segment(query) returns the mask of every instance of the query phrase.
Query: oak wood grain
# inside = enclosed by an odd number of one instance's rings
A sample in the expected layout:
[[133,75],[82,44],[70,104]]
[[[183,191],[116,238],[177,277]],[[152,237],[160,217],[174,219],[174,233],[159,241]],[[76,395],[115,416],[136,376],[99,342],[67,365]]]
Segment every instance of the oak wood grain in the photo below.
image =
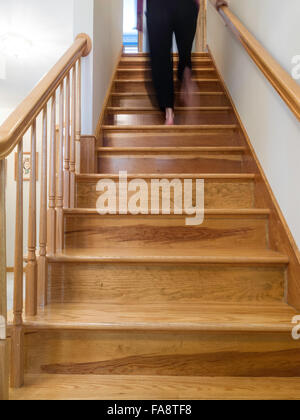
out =
[[242,164],[243,158],[244,148],[235,147],[221,148],[186,148],[136,148],[134,149],[98,148],[98,172],[103,174],[118,173],[121,171],[126,171],[133,174],[136,173],[178,173],[187,174],[200,172],[205,173],[241,173],[243,168]]
[[229,303],[238,302],[245,304],[273,303],[283,301],[285,289],[285,271],[283,267],[269,266],[245,266],[241,265],[233,266],[223,265],[191,264],[179,265],[175,263],[171,265],[161,264],[125,264],[77,263],[65,263],[49,264],[49,278],[48,299],[49,303],[78,303],[82,302],[99,304],[112,303],[119,305],[138,302],[147,305],[154,302],[171,304],[182,303],[187,305],[212,301]]
[[65,213],[65,247],[70,248],[100,248],[104,243],[107,248],[158,248],[179,249],[183,247],[187,249],[202,248],[228,248],[228,240],[232,249],[237,248],[269,249],[268,238],[268,211],[255,213],[255,209],[253,212],[222,212],[216,213],[206,212],[203,225],[191,227],[185,225],[185,216],[153,216],[149,215],[127,216],[101,216],[96,212],[84,212],[75,214]]
[[[254,176],[250,174],[189,174],[189,178],[194,179],[204,179],[205,199],[205,209],[242,209],[253,208],[254,204]],[[77,177],[77,206],[80,208],[96,208],[96,201],[100,194],[96,190],[97,182],[108,176],[95,175],[85,176],[81,175]],[[128,174],[128,182],[134,178],[144,179],[150,187],[150,180],[157,178],[157,174],[147,174],[142,173],[134,175]],[[172,174],[160,174],[161,179],[183,179],[184,175],[176,173]],[[118,177],[109,173],[108,178],[116,181],[118,190]],[[171,202],[174,202],[174,195],[171,190]]]
[[9,398],[9,361],[8,344],[7,340],[4,340],[0,339],[0,401],[8,400]]

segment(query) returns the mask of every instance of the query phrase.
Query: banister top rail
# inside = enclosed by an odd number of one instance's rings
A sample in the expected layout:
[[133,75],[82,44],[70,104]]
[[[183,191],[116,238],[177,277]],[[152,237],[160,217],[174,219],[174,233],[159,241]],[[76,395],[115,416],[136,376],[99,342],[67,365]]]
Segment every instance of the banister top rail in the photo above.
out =
[[85,34],[79,34],[73,44],[57,63],[24,100],[7,119],[0,127],[0,159],[3,159],[11,153],[30,126],[33,121],[40,113],[64,78],[77,61],[79,59],[86,56],[90,53],[92,46],[89,36]]
[[[243,46],[252,59],[289,107],[292,112],[294,113],[298,120],[300,120],[300,87],[292,77],[271,55],[249,31],[245,27],[228,6],[221,6],[218,10],[225,22]],[[214,0],[209,0],[214,7],[217,1]]]

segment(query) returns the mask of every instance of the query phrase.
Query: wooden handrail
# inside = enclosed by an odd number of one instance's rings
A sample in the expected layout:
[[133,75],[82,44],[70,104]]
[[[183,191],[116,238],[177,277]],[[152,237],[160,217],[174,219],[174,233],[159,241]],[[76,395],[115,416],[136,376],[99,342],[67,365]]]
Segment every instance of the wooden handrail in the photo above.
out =
[[[228,6],[221,6],[218,10],[227,25],[231,30],[252,59],[278,93],[298,119],[300,121],[300,87],[292,77],[271,55],[250,32],[245,27],[233,12],[229,8]],[[217,1],[213,0],[210,0],[211,4],[215,7]]]
[[[24,334],[23,315],[24,311],[23,290],[26,283],[25,315],[35,316],[39,308],[47,305],[47,296],[48,256],[62,251],[64,244],[63,239],[64,223],[63,212],[64,208],[74,207],[75,198],[75,174],[79,167],[79,157],[76,151],[76,143],[81,141],[81,58],[88,55],[93,45],[88,35],[79,34],[71,47],[58,62],[0,127],[0,336],[0,399],[7,398],[8,380],[8,371],[2,367],[8,367],[6,328],[6,305],[5,218],[5,158],[18,146],[15,160],[16,176],[16,221],[15,226],[13,323],[11,327],[11,353],[10,386],[17,388],[24,384]],[[27,264],[26,269],[26,282],[24,282],[24,252],[23,243],[24,221],[24,192],[24,156],[23,149],[25,136],[30,133],[30,164],[29,191]],[[38,171],[37,150],[41,151],[40,220],[39,253],[37,251],[37,178]],[[37,119],[42,116],[42,132],[38,131]],[[59,117],[59,139],[56,130],[56,122],[57,110]],[[48,134],[48,113],[50,125]],[[72,93],[69,89],[72,83]],[[48,139],[50,154],[48,150]]]
[[73,44],[58,62],[42,80],[38,84],[27,97],[6,120],[0,128],[0,159],[7,157],[13,150],[34,121],[37,116],[42,110],[70,70],[81,57],[85,57],[90,53],[92,45],[91,41],[88,35],[84,34],[79,34]]

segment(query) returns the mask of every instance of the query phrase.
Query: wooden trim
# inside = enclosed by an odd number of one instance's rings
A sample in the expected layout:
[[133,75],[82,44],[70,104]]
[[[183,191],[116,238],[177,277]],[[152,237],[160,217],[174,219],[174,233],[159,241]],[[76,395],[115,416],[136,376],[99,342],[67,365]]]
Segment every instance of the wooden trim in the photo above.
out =
[[106,110],[107,106],[108,106],[111,94],[117,73],[119,65],[123,55],[123,45],[118,56],[116,63],[109,85],[103,104],[102,110],[100,115],[96,129],[95,136],[98,141],[101,137],[103,124],[105,118]]
[[8,345],[8,341],[6,340],[0,340],[0,401],[8,400],[9,396],[9,364]]
[[64,78],[80,57],[86,54],[89,50],[89,46],[91,42],[87,35],[80,34],[73,44],[54,67],[50,71],[38,84],[22,103],[16,109],[3,124],[0,128],[0,159],[4,158],[10,154],[36,118],[47,103]]
[[[6,267],[6,273],[14,273],[14,267]],[[24,267],[23,271],[25,274],[26,269]]]
[[[219,10],[219,12],[228,26],[254,62],[278,93],[300,122],[300,87],[296,81],[291,76],[271,55],[247,29],[230,9],[226,6],[222,6]],[[210,0],[211,4],[215,6],[215,0]]]
[[[208,48],[214,62],[215,67],[225,91],[229,99],[248,147],[248,156],[245,169],[250,172],[256,174],[256,207],[263,207],[270,208],[271,212],[270,221],[270,241],[275,249],[289,256],[288,281],[286,299],[287,303],[300,310],[300,255],[299,250],[282,212],[275,196],[257,156],[249,136],[239,114],[232,97],[219,71],[216,63],[208,46]],[[250,165],[247,162],[255,162]]]
[[96,172],[97,163],[96,146],[96,141],[97,143],[95,136],[81,136],[80,143],[80,173],[83,174],[92,174]]

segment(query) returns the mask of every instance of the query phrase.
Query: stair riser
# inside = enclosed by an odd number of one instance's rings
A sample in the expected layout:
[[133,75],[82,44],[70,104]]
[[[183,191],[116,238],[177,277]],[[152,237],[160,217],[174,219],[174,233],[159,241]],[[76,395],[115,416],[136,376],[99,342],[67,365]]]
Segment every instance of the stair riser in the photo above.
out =
[[300,377],[300,359],[299,344],[291,338],[290,334],[232,333],[188,333],[182,334],[170,333],[150,333],[120,332],[108,333],[101,331],[52,331],[33,333],[26,335],[25,367],[27,373],[72,374],[81,375],[148,375],[216,377]]
[[262,249],[268,248],[268,218],[264,216],[252,216],[246,217],[220,215],[216,216],[206,215],[204,222],[201,226],[185,226],[185,218],[174,216],[168,217],[154,216],[105,216],[84,214],[79,216],[71,215],[65,215],[65,248],[100,248],[104,243],[106,248],[176,249],[193,249],[197,248],[220,249],[227,249],[229,241],[231,249],[236,248],[253,249],[257,248]]
[[[217,124],[222,125],[231,124],[235,124],[236,120],[232,111],[195,111],[185,112],[177,111],[175,114],[175,123],[179,125],[211,125]],[[120,126],[122,125],[126,126],[131,125],[135,126],[138,125],[163,125],[165,122],[165,115],[161,112],[144,112],[139,112],[130,113],[116,112],[107,112],[105,120],[105,125],[116,125]]]
[[227,134],[219,133],[221,131],[210,134],[203,133],[195,134],[173,134],[169,133],[163,134],[164,133],[152,134],[142,134],[134,133],[130,134],[114,132],[104,133],[103,144],[104,147],[177,147],[230,147],[241,146],[241,141],[238,133]]
[[[215,180],[205,180],[204,189],[205,187],[205,209],[220,209],[253,208],[254,204],[254,185],[253,181]],[[77,208],[90,208],[95,209],[97,200],[99,194],[96,190],[97,181],[86,182],[80,181],[77,184]],[[174,202],[174,196],[171,192],[171,201]]]
[[[154,93],[153,89],[152,82],[138,81],[130,81],[126,82],[125,81],[121,82],[114,82],[113,93],[121,93],[125,92],[132,93],[136,92],[147,93]],[[193,91],[198,92],[198,91],[203,92],[222,92],[223,90],[222,86],[220,82],[210,81],[196,81],[193,87]],[[176,91],[179,91],[179,83],[176,82],[174,85]]]
[[81,263],[49,263],[49,270],[48,303],[56,303],[121,304],[159,304],[198,304],[210,302],[256,304],[282,302],[284,295],[284,267],[278,266],[241,265],[237,266],[233,264],[207,265],[203,264],[161,264],[145,263],[141,264]]
[[[133,79],[151,79],[152,77],[152,73],[151,69],[143,68],[140,69],[132,70],[122,70],[117,72],[117,79],[124,79],[128,80]],[[214,69],[212,70],[209,68],[202,68],[198,69],[194,68],[193,71],[193,77],[196,78],[208,78],[208,79],[212,78],[214,79],[218,77],[217,73]],[[175,68],[174,70],[174,75],[175,81],[177,78],[177,73]]]
[[140,154],[130,155],[123,155],[104,153],[98,153],[98,173],[103,174],[108,174],[119,173],[119,171],[128,171],[128,173],[136,174],[141,173],[149,174],[156,173],[159,177],[159,173],[179,173],[183,174],[202,173],[239,173],[243,172],[242,164],[243,160],[242,155],[232,154],[203,153],[202,155],[170,155],[166,156],[162,154],[160,155],[144,155]]
[[[111,101],[111,106],[120,107],[142,107],[157,106],[156,101],[156,96],[152,95],[139,96],[133,97],[129,95],[127,97],[117,96],[112,96]],[[194,107],[197,106],[229,106],[229,102],[225,95],[190,95],[190,106]],[[175,106],[182,106],[181,99],[180,101],[179,95],[176,95]]]

